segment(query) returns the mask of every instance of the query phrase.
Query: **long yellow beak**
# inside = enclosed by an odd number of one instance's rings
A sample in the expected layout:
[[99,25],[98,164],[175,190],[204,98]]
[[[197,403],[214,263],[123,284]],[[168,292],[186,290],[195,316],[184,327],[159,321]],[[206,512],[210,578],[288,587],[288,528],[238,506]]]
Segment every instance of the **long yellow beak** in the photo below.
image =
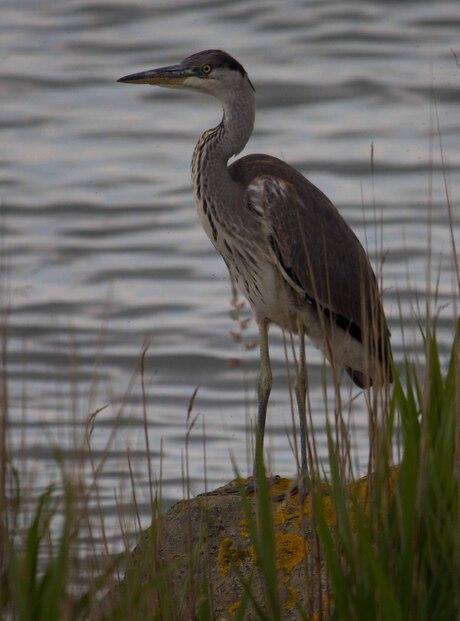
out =
[[117,80],[119,82],[133,84],[144,84],[175,87],[182,85],[185,79],[191,75],[190,70],[180,65],[169,66],[150,70],[125,76]]

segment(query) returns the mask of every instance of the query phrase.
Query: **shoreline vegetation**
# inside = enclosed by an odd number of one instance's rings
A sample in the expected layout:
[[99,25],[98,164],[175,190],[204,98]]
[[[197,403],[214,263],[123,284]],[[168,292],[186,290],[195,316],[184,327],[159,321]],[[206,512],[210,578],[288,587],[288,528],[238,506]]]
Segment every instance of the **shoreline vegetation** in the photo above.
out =
[[[380,402],[370,425],[371,454],[368,476],[353,482],[348,428],[328,424],[329,474],[315,461],[309,474],[308,493],[303,503],[288,480],[267,478],[262,458],[258,454],[257,494],[247,493],[243,483],[235,494],[224,490],[179,502],[163,515],[160,501],[161,483],[151,482],[152,525],[142,532],[133,553],[127,541],[125,551],[112,557],[107,541],[100,546],[107,554],[78,550],[83,532],[90,535],[94,517],[90,504],[98,492],[81,477],[69,477],[58,455],[55,464],[61,472],[61,483],[50,485],[36,497],[24,484],[7,451],[7,375],[3,374],[3,396],[0,527],[1,573],[0,618],[61,620],[74,619],[210,619],[298,619],[455,620],[460,616],[460,419],[460,323],[458,319],[449,357],[440,354],[434,322],[423,334],[425,358],[424,370],[408,361],[394,371],[392,394]],[[134,512],[136,503],[135,484],[132,478]],[[104,534],[102,509],[98,524]],[[193,420],[192,402],[188,416]]]

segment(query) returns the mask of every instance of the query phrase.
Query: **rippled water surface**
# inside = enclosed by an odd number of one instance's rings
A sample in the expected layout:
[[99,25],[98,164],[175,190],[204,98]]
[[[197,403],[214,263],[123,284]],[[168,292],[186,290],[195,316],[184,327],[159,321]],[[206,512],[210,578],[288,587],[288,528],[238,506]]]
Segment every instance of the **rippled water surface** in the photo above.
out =
[[[200,133],[220,120],[218,104],[199,95],[115,83],[121,75],[176,62],[201,48],[220,47],[235,55],[246,68],[256,88],[258,112],[254,134],[244,153],[267,152],[294,165],[330,196],[375,259],[384,250],[383,283],[395,357],[401,361],[403,331],[409,348],[420,338],[413,326],[417,294],[422,315],[427,279],[439,284],[438,298],[440,337],[445,346],[452,340],[455,290],[446,190],[457,218],[460,183],[460,69],[453,53],[459,51],[460,12],[458,2],[325,2],[161,1],[3,0],[1,24],[0,178],[4,263],[11,314],[8,321],[10,448],[14,457],[27,456],[30,469],[44,483],[56,469],[55,450],[61,448],[67,464],[82,458],[88,433],[96,459],[108,456],[101,474],[102,501],[108,514],[115,513],[115,490],[129,486],[127,452],[131,455],[141,506],[147,508],[147,475],[140,366],[141,351],[149,344],[143,372],[153,475],[163,480],[163,496],[166,502],[182,497],[187,411],[192,392],[199,386],[191,417],[199,415],[189,437],[188,464],[193,494],[209,489],[233,477],[231,454],[245,473],[250,440],[247,429],[255,414],[256,326],[252,320],[237,340],[238,325],[231,317],[231,292],[225,266],[199,226],[193,205],[189,169],[193,147]],[[276,327],[271,330],[274,380],[267,439],[274,472],[294,474],[295,460],[290,447],[291,418],[282,335]],[[319,448],[325,448],[321,355],[308,348],[311,401]],[[353,404],[356,459],[365,466],[367,453],[367,422],[362,395]],[[344,397],[350,396],[350,385],[344,380]],[[88,415],[98,412],[87,426]]]

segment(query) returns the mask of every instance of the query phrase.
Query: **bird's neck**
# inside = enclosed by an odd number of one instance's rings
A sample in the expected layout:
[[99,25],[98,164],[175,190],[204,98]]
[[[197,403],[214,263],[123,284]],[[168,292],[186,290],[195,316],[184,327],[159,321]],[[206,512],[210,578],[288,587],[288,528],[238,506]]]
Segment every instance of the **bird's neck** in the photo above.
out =
[[210,201],[215,197],[224,197],[232,194],[229,191],[233,183],[229,173],[227,164],[230,157],[237,154],[244,148],[253,130],[255,114],[255,100],[253,91],[249,87],[233,93],[223,102],[223,115],[221,123],[216,127],[203,133],[196,146],[192,161],[192,176],[193,186],[197,202],[201,201],[206,194]]

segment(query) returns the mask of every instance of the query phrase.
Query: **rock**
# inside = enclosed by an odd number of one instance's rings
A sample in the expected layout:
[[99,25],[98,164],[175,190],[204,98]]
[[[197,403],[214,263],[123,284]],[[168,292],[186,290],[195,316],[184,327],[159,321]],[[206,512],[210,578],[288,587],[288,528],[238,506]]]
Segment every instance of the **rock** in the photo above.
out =
[[[298,493],[289,493],[293,481],[277,477],[272,479],[269,488],[275,550],[276,584],[274,590],[256,552],[259,544],[263,553],[265,542],[254,543],[250,533],[257,533],[257,500],[254,493],[247,496],[246,509],[234,482],[209,494],[178,502],[165,514],[156,518],[151,525],[141,536],[129,560],[123,580],[105,599],[101,608],[101,617],[109,619],[196,619],[200,610],[208,609],[209,613],[207,617],[221,621],[234,619],[241,605],[245,610],[244,619],[249,621],[261,617],[256,614],[257,606],[271,618],[270,601],[275,608],[277,600],[282,619],[288,621],[306,618],[306,612],[319,619],[319,611],[328,609],[325,565],[312,524],[312,503],[309,495],[301,504]],[[332,516],[330,497],[325,486],[323,500],[326,516]]]
[[[151,527],[142,534],[129,560],[123,581],[103,602],[103,619],[175,619],[186,621],[197,618],[207,610],[205,617],[221,621],[233,620],[241,606],[245,608],[243,618],[248,621],[259,618],[257,607],[266,613],[267,617],[291,621],[305,619],[327,619],[331,612],[324,555],[320,553],[319,542],[315,533],[312,500],[310,494],[301,502],[298,493],[292,493],[293,481],[277,477],[271,480],[269,489],[275,551],[276,579],[274,588],[255,550],[264,550],[265,542],[260,540],[257,499],[253,493],[246,497],[246,508],[234,482],[209,494],[178,502],[165,514],[155,519]],[[325,522],[331,526],[335,520],[329,486],[321,485],[320,494]],[[369,479],[363,478],[349,486],[362,500],[367,497]],[[272,613],[276,606],[277,601],[279,613]]]

